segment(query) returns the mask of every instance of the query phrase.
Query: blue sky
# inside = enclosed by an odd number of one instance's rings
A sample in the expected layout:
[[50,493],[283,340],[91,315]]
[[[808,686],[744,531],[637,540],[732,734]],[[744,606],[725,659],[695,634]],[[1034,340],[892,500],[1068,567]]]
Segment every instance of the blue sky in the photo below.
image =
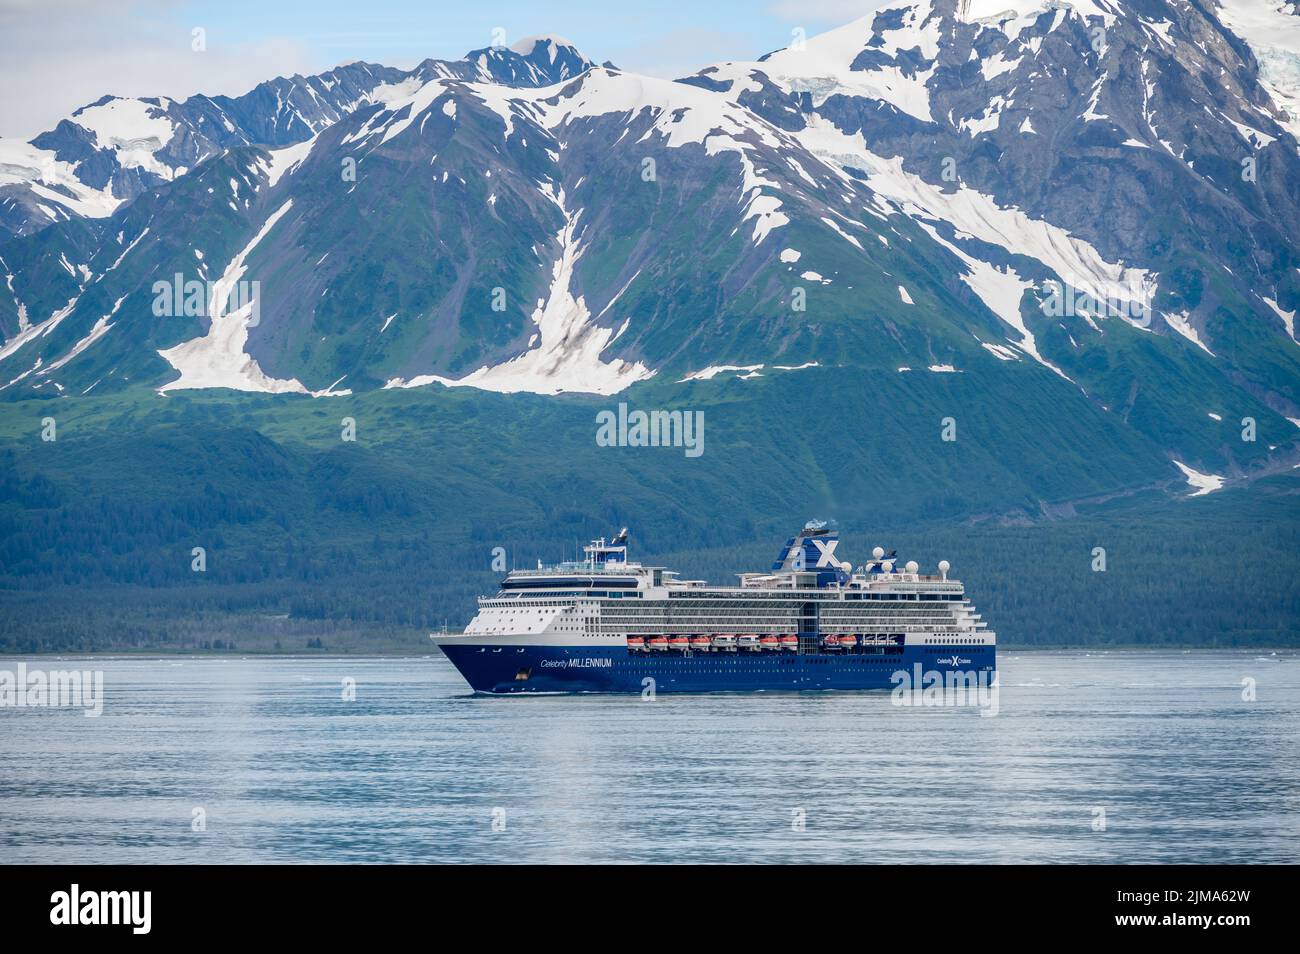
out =
[[[530,34],[549,33],[568,38],[592,59],[659,76],[680,76],[721,59],[750,59],[788,44],[793,27],[802,27],[810,35],[865,14],[881,0],[710,0],[655,0],[639,3],[615,3],[608,0],[434,2],[411,0],[322,0],[310,3],[245,0],[0,0],[0,135],[28,137],[53,126],[60,117],[104,94],[186,96],[196,92],[239,94],[273,75],[314,72],[357,59],[407,67],[427,57],[456,59],[491,42],[493,28],[504,29],[508,43]],[[198,54],[190,48],[193,29],[206,30],[206,49]]]
[[414,62],[425,57],[456,58],[471,49],[489,45],[494,27],[506,30],[507,42],[532,34],[551,33],[568,38],[597,60],[612,59],[621,52],[625,58],[673,61],[697,47],[710,58],[727,57],[750,57],[786,44],[792,22],[780,4],[751,0],[714,0],[708,3],[665,0],[643,3],[613,3],[608,0],[573,0],[549,3],[496,0],[460,4],[389,0],[361,4],[336,0],[312,5],[311,14],[304,16],[296,5],[277,6],[239,0],[192,4],[186,12],[193,20],[211,23],[210,32],[240,43],[267,36],[294,36],[305,42],[328,65],[357,58]]

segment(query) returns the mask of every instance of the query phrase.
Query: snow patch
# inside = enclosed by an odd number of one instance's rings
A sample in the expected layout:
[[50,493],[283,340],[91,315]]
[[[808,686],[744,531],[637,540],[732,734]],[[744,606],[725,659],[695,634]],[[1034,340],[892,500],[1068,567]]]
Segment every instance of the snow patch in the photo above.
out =
[[1019,360],[1017,353],[1005,346],[985,342],[981,342],[982,347],[989,351],[1000,360],[1007,361],[1014,361]]
[[1184,311],[1179,313],[1161,313],[1169,327],[1206,352],[1211,358],[1216,356],[1203,341],[1195,328],[1191,325],[1188,313]]
[[1218,475],[1207,474],[1196,471],[1178,460],[1173,460],[1174,464],[1182,471],[1189,485],[1197,489],[1190,496],[1200,496],[1217,491],[1223,486],[1225,478]]
[[1284,311],[1274,299],[1261,296],[1263,301],[1282,319],[1288,335],[1293,341],[1296,341],[1295,328],[1295,310],[1288,311]]
[[169,180],[175,177],[176,171],[160,162],[154,155],[170,142],[175,134],[175,127],[163,109],[135,99],[113,99],[105,103],[80,109],[69,120],[92,133],[99,147],[113,151],[121,166],[141,168]]
[[[40,149],[27,143],[12,139],[0,139],[0,185],[24,184],[43,199],[83,217],[92,218],[103,218],[112,214],[123,201],[113,196],[111,181],[101,190],[92,189],[81,182],[76,176],[76,165],[57,160],[53,151]],[[58,218],[54,211],[41,206],[52,222]]]
[[161,393],[176,390],[210,388],[229,388],[234,390],[270,393],[310,393],[320,396],[330,392],[310,392],[296,379],[282,380],[274,379],[265,374],[255,360],[245,353],[254,301],[246,302],[234,312],[226,313],[227,302],[232,291],[245,274],[247,257],[293,205],[290,199],[273,213],[254,237],[234,258],[213,286],[209,307],[210,325],[206,335],[157,352],[179,372],[179,378],[158,388]]
[[118,257],[110,267],[106,270],[105,274],[116,269],[121,262],[137,245],[149,232],[149,227],[147,226],[128,246]]
[[[1072,13],[1085,20],[1091,17],[1101,17],[1107,27],[1117,18],[1104,4],[1107,0],[964,0],[957,6],[957,18],[964,22],[999,28],[1010,38],[1018,36],[1021,31],[1034,23],[1039,16],[1049,11]],[[1061,21],[1059,15],[1052,28]]]
[[1006,51],[999,51],[981,62],[981,70],[986,81],[990,80],[1004,73],[1016,69],[1021,61],[1021,57],[1011,61],[1006,58]]
[[35,325],[29,325],[24,329],[4,343],[0,350],[0,361],[3,361],[37,338],[47,336],[55,330],[61,323],[75,308],[79,298],[74,296],[64,307],[52,313],[48,319]]
[[[810,38],[800,46],[780,50],[752,67],[767,74],[773,82],[791,91],[810,93],[815,107],[834,95],[858,96],[878,100],[924,122],[933,122],[930,94],[926,84],[934,72],[942,26],[940,18],[930,16],[930,3],[920,2],[903,8],[901,28],[875,34],[874,12],[845,25]],[[863,50],[868,48],[891,55],[918,47],[922,58],[930,63],[927,69],[917,69],[907,60],[855,70],[850,67]]]
[[753,376],[764,368],[763,364],[745,366],[725,365],[711,366],[696,372],[690,373],[676,383],[683,383],[696,380],[710,380],[720,374],[737,372],[744,377]]
[[927,218],[947,222],[976,239],[1041,262],[1073,287],[1088,290],[1095,298],[1126,302],[1154,300],[1157,289],[1156,276],[1144,269],[1107,262],[1089,243],[1046,221],[1034,219],[1014,207],[1001,207],[989,196],[960,184],[955,192],[945,192],[902,168],[902,158],[882,158],[869,150],[860,132],[849,136],[824,119],[813,116],[807,127],[795,135],[810,151],[829,162],[858,169],[866,174],[868,187],[894,205],[892,209],[915,219]]
[[499,365],[482,367],[463,378],[454,379],[432,374],[420,375],[408,380],[393,377],[384,388],[417,387],[437,382],[449,387],[470,387],[503,393],[525,392],[550,395],[568,392],[614,394],[656,373],[641,363],[615,359],[603,362],[600,355],[611,342],[614,330],[594,324],[583,298],[573,295],[574,269],[584,250],[577,234],[582,211],[570,212],[563,191],[554,197],[566,220],[557,237],[560,254],[553,266],[551,289],[531,315],[540,336],[540,344]]
[[863,247],[857,238],[847,233],[840,225],[830,218],[822,216],[821,220],[844,239],[862,251]]
[[967,253],[955,244],[942,237],[934,226],[924,222],[919,222],[922,228],[936,241],[947,248],[967,266],[968,271],[960,277],[995,315],[1020,333],[1020,341],[1016,343],[1020,349],[1064,379],[1073,382],[1061,369],[1049,361],[1039,352],[1035,338],[1021,314],[1021,304],[1025,291],[1032,287],[1032,283],[1022,279],[1013,268],[1000,269]]
[[1300,140],[1300,17],[1286,12],[1286,4],[1278,0],[1217,0],[1220,8],[1218,12],[1220,21],[1248,45],[1259,64],[1261,84],[1285,115],[1279,122]]
[[47,366],[41,373],[42,377],[62,367],[82,353],[107,333],[114,326],[110,323],[112,318],[117,312],[126,296],[122,296],[115,303],[109,314],[105,315],[98,319],[88,334],[74,345],[66,355]]
[[269,150],[269,162],[259,162],[259,167],[266,173],[269,186],[274,187],[286,173],[293,171],[308,157],[318,140],[314,137],[305,141],[285,148],[274,150]]

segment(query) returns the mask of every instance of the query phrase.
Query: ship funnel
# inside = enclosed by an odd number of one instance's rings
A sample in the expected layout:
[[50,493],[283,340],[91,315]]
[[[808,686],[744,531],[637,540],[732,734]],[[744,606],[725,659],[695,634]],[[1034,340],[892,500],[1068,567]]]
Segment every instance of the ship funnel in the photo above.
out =
[[836,549],[840,541],[838,531],[826,529],[824,524],[813,521],[797,535],[788,539],[771,567],[772,571],[785,571],[815,573],[817,586],[826,586],[836,582],[842,584],[848,581],[852,566],[850,562],[841,558]]

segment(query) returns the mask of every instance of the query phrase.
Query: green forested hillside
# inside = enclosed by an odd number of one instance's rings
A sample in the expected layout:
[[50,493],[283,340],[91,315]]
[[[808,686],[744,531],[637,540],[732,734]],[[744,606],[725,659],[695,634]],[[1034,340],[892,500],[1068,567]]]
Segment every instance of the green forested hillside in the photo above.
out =
[[[0,649],[14,651],[171,646],[303,649],[318,636],[327,650],[363,646],[373,638],[423,651],[427,628],[467,621],[476,595],[492,590],[494,547],[516,566],[571,556],[587,538],[630,526],[635,556],[716,580],[767,564],[783,539],[810,516],[836,520],[844,535],[842,554],[859,561],[878,543],[929,566],[946,557],[1004,641],[1019,644],[1295,644],[1300,607],[1295,560],[1300,483],[1287,473],[1191,500],[1178,472],[1158,452],[1081,398],[1073,405],[1037,395],[1040,377],[1028,374],[1014,393],[996,394],[976,375],[878,375],[822,368],[822,374],[635,388],[618,399],[509,397],[438,388],[326,400],[208,393],[161,396],[144,390],[102,398],[19,401],[0,406]],[[705,413],[705,453],[689,459],[680,447],[598,447],[594,414],[623,400],[635,407],[681,406]],[[957,441],[940,440],[940,420],[956,420]],[[41,440],[42,418],[55,417],[57,440]],[[1106,548],[1107,571],[1093,572],[1093,547]],[[1015,408],[1004,415],[961,411],[974,406]],[[343,418],[355,420],[356,441],[342,441]],[[205,549],[205,572],[192,571],[194,547]]]

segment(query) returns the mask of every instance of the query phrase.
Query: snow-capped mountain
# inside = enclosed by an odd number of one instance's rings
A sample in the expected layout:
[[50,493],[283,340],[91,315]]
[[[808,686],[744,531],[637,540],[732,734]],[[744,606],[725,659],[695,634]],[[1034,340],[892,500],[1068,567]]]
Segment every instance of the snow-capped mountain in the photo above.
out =
[[161,98],[126,98],[107,96],[82,108],[29,143],[0,138],[0,235],[25,235],[67,218],[102,218],[146,190],[181,176],[221,151],[242,144],[274,148],[302,142],[370,102],[377,89],[408,86],[448,77],[513,86],[545,86],[577,75],[590,66],[572,46],[553,37],[532,37],[508,47],[478,49],[459,61],[426,60],[409,72],[359,61],[316,76],[278,77],[239,97],[197,95],[183,101]]
[[[739,94],[740,101],[788,129],[809,148],[859,172],[872,189],[897,204],[908,205],[946,241],[965,232],[961,253],[976,259],[964,279],[998,312],[997,293],[1019,301],[1011,275],[1033,282],[1035,276],[1003,268],[1002,255],[1025,255],[1076,286],[1150,299],[1162,325],[1212,352],[1214,315],[1230,296],[1295,338],[1274,291],[1295,290],[1295,251],[1300,245],[1300,173],[1294,105],[1274,93],[1300,61],[1295,5],[1279,6],[1274,44],[1293,37],[1290,51],[1271,48],[1274,82],[1263,79],[1251,47],[1214,18],[1212,8],[1178,0],[1049,2],[1038,0],[934,0],[888,9],[753,64],[730,63],[707,69],[695,81]],[[1227,271],[1231,290],[1214,291],[1187,272],[1207,260]],[[1240,17],[1249,4],[1228,0],[1226,12]]]
[[[832,366],[939,381],[949,375],[980,376],[996,393],[1023,374],[1096,407],[1181,460],[1213,458],[1227,472],[1281,466],[1300,415],[1300,360],[1293,317],[1300,302],[1300,158],[1292,77],[1300,52],[1294,3],[1200,0],[920,0],[889,5],[843,27],[752,62],[718,64],[674,82],[598,67],[569,44],[548,36],[405,72],[356,63],[317,77],[274,80],[237,99],[100,100],[29,144],[5,145],[0,213],[14,237],[1,244],[0,387],[10,395],[101,392],[141,382],[168,393],[203,386],[321,395],[437,384],[501,392],[616,394],[641,383],[725,383],[737,377],[807,375]],[[1207,419],[1269,418],[1278,439],[1240,448],[1203,433]],[[199,308],[185,308],[190,283],[201,286]]]

